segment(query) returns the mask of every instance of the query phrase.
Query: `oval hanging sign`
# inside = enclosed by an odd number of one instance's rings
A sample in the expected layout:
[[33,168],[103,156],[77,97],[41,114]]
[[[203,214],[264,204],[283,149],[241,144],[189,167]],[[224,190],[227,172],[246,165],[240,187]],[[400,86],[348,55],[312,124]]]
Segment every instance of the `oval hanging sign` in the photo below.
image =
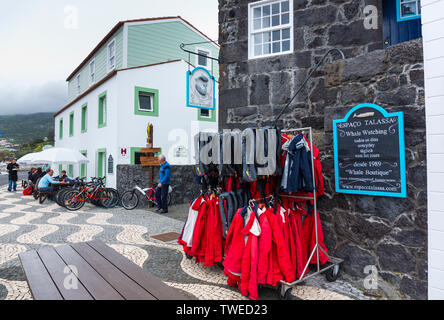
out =
[[342,193],[397,197],[407,197],[406,186],[405,155],[403,112],[389,113],[379,106],[366,103],[357,106],[350,110],[344,119],[333,120],[334,159],[335,169],[335,182],[336,192]]

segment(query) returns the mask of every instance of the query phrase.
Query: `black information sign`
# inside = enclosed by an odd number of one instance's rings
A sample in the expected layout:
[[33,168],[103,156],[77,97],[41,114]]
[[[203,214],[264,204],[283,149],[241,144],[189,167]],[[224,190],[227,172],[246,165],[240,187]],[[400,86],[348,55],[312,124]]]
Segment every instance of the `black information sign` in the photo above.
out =
[[406,197],[405,158],[403,112],[388,113],[382,108],[373,104],[361,104],[351,110],[344,119],[333,120],[334,155],[335,169],[335,181],[336,191],[343,193],[398,197]]
[[108,162],[108,174],[113,174],[113,166],[114,160],[112,156],[113,155],[109,155]]

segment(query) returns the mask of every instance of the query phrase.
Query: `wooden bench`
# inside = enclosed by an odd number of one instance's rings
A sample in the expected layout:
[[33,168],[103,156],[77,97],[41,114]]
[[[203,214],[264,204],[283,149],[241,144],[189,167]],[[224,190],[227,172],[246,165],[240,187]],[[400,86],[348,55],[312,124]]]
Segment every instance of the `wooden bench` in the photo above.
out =
[[[148,271],[143,269],[114,250],[101,241],[96,240],[84,243],[79,243],[54,247],[44,247],[18,254],[33,298],[37,300],[187,300],[186,296],[177,290],[168,286]],[[73,283],[77,283],[77,289],[73,288]]]

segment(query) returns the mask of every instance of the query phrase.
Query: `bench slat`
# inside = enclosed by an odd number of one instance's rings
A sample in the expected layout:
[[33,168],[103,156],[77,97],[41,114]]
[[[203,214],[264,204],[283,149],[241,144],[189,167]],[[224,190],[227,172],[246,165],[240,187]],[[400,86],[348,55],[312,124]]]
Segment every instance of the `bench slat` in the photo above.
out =
[[19,258],[21,262],[23,270],[26,276],[27,281],[31,292],[34,299],[43,300],[61,300],[63,299],[61,295],[49,274],[46,269],[40,258],[35,250],[32,250],[19,254]]
[[159,300],[189,300],[186,296],[177,290],[168,286],[159,279],[149,272],[143,269],[102,242],[98,240],[94,240],[86,243],[89,245],[128,276],[144,288]]
[[[62,296],[66,300],[91,300],[93,299],[89,292],[85,288],[80,281],[77,281],[77,288],[66,289],[64,284],[65,280],[68,275],[65,271],[65,269],[67,266],[60,256],[57,253],[53,247],[42,247],[37,252]],[[75,276],[72,273],[71,276]]]
[[106,259],[90,246],[84,243],[77,243],[70,246],[81,256],[110,284],[127,300],[156,300],[156,298],[144,289]]
[[56,248],[57,253],[62,257],[66,264],[72,265],[76,267],[78,271],[78,276],[80,280],[85,287],[91,294],[95,300],[123,300],[123,297],[106,281],[70,246],[64,245]]

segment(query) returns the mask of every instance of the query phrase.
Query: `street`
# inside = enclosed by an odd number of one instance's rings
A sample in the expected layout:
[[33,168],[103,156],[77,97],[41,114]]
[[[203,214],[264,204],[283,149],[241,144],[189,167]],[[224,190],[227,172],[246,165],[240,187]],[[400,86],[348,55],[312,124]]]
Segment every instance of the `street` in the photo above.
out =
[[[195,263],[194,259],[186,259],[182,247],[178,245],[175,237],[161,241],[157,236],[174,232],[180,234],[187,211],[186,206],[173,206],[171,215],[160,215],[145,209],[125,210],[121,208],[107,209],[87,204],[80,211],[71,212],[48,200],[41,205],[30,196],[22,196],[20,186],[17,193],[9,193],[3,186],[0,190],[0,300],[32,299],[18,257],[19,253],[45,246],[54,246],[70,243],[84,242],[99,239],[141,267],[158,277],[168,285],[181,290],[192,299],[244,299],[237,288],[229,287],[226,283],[226,277],[218,266],[207,268]],[[292,295],[300,299],[342,300],[347,299],[370,299],[363,295],[361,291],[342,279],[338,279],[335,283],[327,283],[322,275],[305,281],[305,283],[292,289]],[[259,298],[263,300],[277,299],[276,289],[270,288],[259,288]]]

